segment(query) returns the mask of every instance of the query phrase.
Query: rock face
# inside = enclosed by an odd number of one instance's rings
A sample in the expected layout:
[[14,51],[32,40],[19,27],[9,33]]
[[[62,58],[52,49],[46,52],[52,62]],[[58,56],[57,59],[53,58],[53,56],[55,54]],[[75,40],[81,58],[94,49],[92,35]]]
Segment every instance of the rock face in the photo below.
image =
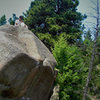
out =
[[59,94],[60,86],[58,85],[56,85],[53,90],[53,93],[50,99],[51,100],[59,100]]
[[48,98],[54,79],[54,67],[56,64],[56,62],[53,56],[52,55],[43,43],[31,32],[27,29],[16,26],[5,25],[0,27],[0,100],[48,100]]

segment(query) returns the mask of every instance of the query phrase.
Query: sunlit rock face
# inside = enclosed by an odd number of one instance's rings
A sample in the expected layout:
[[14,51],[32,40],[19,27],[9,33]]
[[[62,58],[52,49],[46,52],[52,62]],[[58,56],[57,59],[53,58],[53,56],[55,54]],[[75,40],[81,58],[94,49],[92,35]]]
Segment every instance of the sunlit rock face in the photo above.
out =
[[46,47],[32,32],[25,28],[23,28],[16,26],[6,25],[0,27],[0,100],[48,100],[49,94],[53,84],[54,78],[54,67],[56,64],[56,62],[54,58],[47,48]]

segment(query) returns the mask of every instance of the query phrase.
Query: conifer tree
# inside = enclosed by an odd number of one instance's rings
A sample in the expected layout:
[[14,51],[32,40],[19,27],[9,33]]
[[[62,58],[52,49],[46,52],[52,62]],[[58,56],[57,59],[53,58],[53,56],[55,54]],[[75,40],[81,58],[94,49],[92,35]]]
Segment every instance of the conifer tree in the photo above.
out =
[[6,18],[6,16],[4,14],[0,19],[0,26],[6,24],[7,23]]
[[[45,35],[46,34],[50,34],[52,38],[56,38],[55,37],[60,35],[61,34],[66,34],[66,40],[71,44],[72,44],[78,40],[76,39],[80,39],[82,31],[81,33],[81,26],[82,20],[86,17],[84,14],[84,16],[79,12],[77,12],[77,7],[79,3],[79,1],[77,0],[34,0],[31,4],[29,8],[25,14],[24,12],[25,18],[25,22],[28,26],[30,30],[31,29],[34,33],[38,35],[39,34]],[[48,42],[47,40],[46,43]]]

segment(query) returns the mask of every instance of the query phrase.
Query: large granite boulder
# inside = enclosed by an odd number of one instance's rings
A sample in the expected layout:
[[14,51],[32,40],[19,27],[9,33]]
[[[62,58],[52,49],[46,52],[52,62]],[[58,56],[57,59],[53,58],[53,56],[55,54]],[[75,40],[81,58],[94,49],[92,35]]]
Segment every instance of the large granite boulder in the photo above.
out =
[[56,64],[56,62],[54,58],[47,48],[46,47],[32,32],[25,28],[23,28],[16,26],[6,25],[0,27],[0,100],[48,100],[49,94],[53,84],[54,78],[54,67]]

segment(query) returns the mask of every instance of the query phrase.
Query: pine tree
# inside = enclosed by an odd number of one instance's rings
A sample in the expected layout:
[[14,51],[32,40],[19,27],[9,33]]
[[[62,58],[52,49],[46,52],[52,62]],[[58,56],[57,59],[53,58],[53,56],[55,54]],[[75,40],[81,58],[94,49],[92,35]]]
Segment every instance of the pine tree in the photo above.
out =
[[77,0],[34,0],[31,4],[28,11],[25,14],[24,12],[26,19],[25,17],[25,22],[28,26],[30,30],[31,29],[34,33],[38,35],[39,33],[40,35],[40,33],[44,35],[46,34],[50,34],[52,38],[56,38],[55,37],[60,35],[61,34],[65,33],[66,35],[66,40],[71,44],[78,40],[81,36],[81,32],[82,34],[80,27],[81,29],[81,23],[82,23],[81,21],[86,17],[84,14],[84,17],[81,13],[77,12],[77,7],[79,3],[79,1]]
[[6,24],[7,23],[6,18],[6,16],[4,14],[0,19],[0,26]]
[[71,46],[69,46],[66,42],[65,38],[61,35],[59,38],[59,41],[55,43],[55,48],[53,50],[53,54],[56,59],[56,60],[58,64],[56,67],[59,71],[58,70],[57,80],[57,84],[61,85],[60,86],[60,90],[59,94],[60,100],[82,100],[82,96],[81,92],[82,94],[83,82],[84,80],[83,79],[84,73],[85,75],[84,70],[83,60],[82,57],[81,52],[75,45]]
[[17,19],[19,18],[15,15],[17,14],[12,14],[12,18],[8,18],[10,19],[8,21],[10,25],[14,25],[16,20]]

